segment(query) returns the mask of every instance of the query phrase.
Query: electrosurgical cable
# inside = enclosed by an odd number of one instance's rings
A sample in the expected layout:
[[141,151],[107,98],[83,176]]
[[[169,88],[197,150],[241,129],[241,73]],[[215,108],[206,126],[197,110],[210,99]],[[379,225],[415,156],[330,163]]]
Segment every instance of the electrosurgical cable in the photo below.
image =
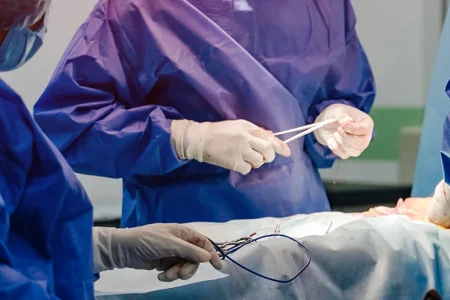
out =
[[[249,237],[236,240],[231,242],[221,243],[216,243],[210,239],[209,239],[212,244],[215,248],[222,260],[226,258],[236,265],[245,270],[255,275],[264,279],[280,283],[290,283],[302,274],[307,268],[311,262],[311,254],[309,250],[303,244],[296,240],[286,235],[282,234],[269,234],[253,239]],[[244,266],[229,256],[233,253],[237,251],[246,245],[256,242],[261,239],[268,238],[270,237],[283,237],[288,239],[298,244],[300,247],[304,249],[307,255],[307,262],[303,268],[293,277],[289,279],[285,280],[278,279],[269,277],[252,270]],[[231,248],[222,248],[218,245],[225,245],[226,244],[227,246],[231,245]]]

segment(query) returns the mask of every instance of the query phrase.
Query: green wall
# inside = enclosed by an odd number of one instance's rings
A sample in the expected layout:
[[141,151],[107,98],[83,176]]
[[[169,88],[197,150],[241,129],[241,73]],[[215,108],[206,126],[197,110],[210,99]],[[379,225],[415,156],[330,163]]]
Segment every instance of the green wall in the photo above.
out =
[[374,121],[375,125],[376,137],[368,148],[358,159],[392,161],[397,161],[398,157],[398,148],[400,132],[401,127],[406,126],[421,126],[422,124],[424,112],[424,108],[385,107],[374,107],[370,114]]

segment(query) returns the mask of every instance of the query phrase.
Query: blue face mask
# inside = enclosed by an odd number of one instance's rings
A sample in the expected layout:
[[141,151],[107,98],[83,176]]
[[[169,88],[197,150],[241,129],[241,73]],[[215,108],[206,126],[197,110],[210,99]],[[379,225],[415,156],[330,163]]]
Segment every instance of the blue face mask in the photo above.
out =
[[34,31],[27,28],[19,28],[10,29],[3,43],[0,47],[0,72],[10,71],[16,69],[21,66],[34,56],[34,55],[42,45],[44,36],[46,32],[46,27],[44,23],[38,30]]

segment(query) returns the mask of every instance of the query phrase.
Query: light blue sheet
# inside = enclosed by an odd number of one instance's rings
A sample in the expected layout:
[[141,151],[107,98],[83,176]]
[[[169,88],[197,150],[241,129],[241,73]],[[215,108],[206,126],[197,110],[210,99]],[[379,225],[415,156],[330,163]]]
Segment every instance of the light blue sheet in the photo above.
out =
[[[267,281],[249,273],[228,262],[223,272],[229,274],[224,278],[146,293],[141,290],[136,295],[128,286],[128,291],[108,296],[96,296],[101,299],[293,299],[421,299],[429,289],[437,289],[445,300],[450,298],[450,233],[431,224],[411,221],[403,216],[392,216],[367,219],[340,213],[323,213],[306,216],[300,215],[283,219],[268,218],[256,220],[244,220],[218,224],[208,223],[199,223],[191,225],[216,241],[240,237],[254,231],[262,234],[271,232],[277,223],[281,224],[281,231],[293,236],[304,236],[298,239],[308,247],[312,255],[311,265],[299,278],[288,284],[281,284]],[[279,239],[271,239],[247,246],[232,256],[237,260],[253,270],[272,277],[283,278],[291,277],[306,263],[306,255],[294,243]],[[131,272],[127,274],[127,283],[139,281],[140,274]],[[107,281],[103,278],[102,286],[107,287],[110,280],[117,292],[120,281],[113,282],[111,275]],[[154,281],[148,280],[149,287],[156,283],[156,279],[153,275]],[[325,234],[331,224],[331,232]]]
[[428,197],[433,195],[435,187],[443,177],[440,154],[440,152],[444,121],[450,111],[450,100],[445,92],[446,85],[450,77],[450,6],[441,36],[440,44],[427,102],[426,107],[418,156],[412,192],[412,197]]

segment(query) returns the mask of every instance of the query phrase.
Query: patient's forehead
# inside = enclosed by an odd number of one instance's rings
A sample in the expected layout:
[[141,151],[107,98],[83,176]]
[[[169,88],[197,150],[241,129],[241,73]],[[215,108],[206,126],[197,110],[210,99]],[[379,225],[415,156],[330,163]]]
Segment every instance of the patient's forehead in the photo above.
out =
[[432,200],[432,197],[421,198],[415,197],[412,197],[404,199],[404,202],[427,202]]

